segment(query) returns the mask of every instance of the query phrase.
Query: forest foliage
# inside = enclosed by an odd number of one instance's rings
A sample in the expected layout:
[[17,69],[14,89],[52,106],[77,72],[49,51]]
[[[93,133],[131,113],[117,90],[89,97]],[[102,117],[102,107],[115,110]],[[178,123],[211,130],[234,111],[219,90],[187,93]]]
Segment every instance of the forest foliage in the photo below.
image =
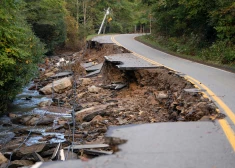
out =
[[146,32],[150,32],[150,19],[152,24],[152,38],[162,44],[177,52],[193,55],[197,55],[206,60],[212,60],[220,63],[229,64],[234,64],[235,60],[235,2],[230,0],[152,0],[0,0],[0,97],[1,101],[0,106],[0,110],[5,109],[7,103],[14,99],[15,95],[38,73],[37,65],[43,62],[44,55],[54,55],[58,49],[73,51],[79,50],[84,46],[86,37],[89,35],[97,33],[104,16],[106,8],[110,7],[110,14],[107,16],[102,33],[123,33]]
[[[37,67],[38,63],[43,63],[43,55],[53,55],[57,49],[78,51],[82,48],[87,35],[97,33],[106,9],[109,7],[112,8],[110,14],[105,22],[105,26],[102,32],[128,33],[133,31],[135,22],[135,15],[134,13],[137,1],[133,0],[121,0],[117,1],[111,0],[108,1],[104,0],[0,0],[0,100],[0,110],[1,112],[5,110],[8,104],[35,75],[37,75],[38,70]],[[141,2],[138,0],[138,4]]]
[[171,50],[181,53],[191,55],[197,55],[206,60],[224,64],[235,64],[235,2],[231,0],[189,0],[142,0],[142,3],[148,5],[154,17],[153,23],[154,37],[160,44],[166,46]]
[[22,13],[22,10],[24,10],[26,4],[20,0],[16,1],[12,0],[4,0],[0,2],[0,100],[1,98],[0,108],[1,110],[6,108],[6,102],[14,98],[14,97],[25,84],[35,75],[37,67],[37,63],[41,61],[41,57],[45,52],[44,45],[39,38],[35,36],[32,30],[30,25],[27,23],[26,18]]

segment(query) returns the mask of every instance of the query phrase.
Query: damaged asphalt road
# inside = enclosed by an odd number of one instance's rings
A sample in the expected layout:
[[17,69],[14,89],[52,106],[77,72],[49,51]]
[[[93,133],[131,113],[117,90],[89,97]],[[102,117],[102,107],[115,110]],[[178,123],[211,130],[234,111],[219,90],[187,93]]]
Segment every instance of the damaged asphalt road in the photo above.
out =
[[[38,162],[46,162],[38,167],[88,167],[144,167],[154,167],[159,164],[163,167],[174,167],[177,161],[177,167],[187,167],[206,157],[209,153],[211,157],[206,161],[201,163],[201,167],[211,167],[225,164],[217,161],[223,153],[228,161],[232,158],[229,143],[219,145],[227,139],[221,135],[223,131],[218,126],[216,120],[226,116],[217,112],[216,105],[202,94],[203,90],[196,89],[194,85],[186,80],[179,73],[149,63],[139,58],[132,56],[126,49],[111,44],[95,43],[91,42],[89,51],[51,57],[44,64],[40,65],[41,71],[40,77],[34,80],[34,84],[28,89],[37,90],[51,100],[43,101],[38,104],[38,108],[31,113],[21,114],[9,113],[11,124],[7,126],[23,126],[24,129],[12,129],[11,142],[2,145],[1,150],[4,163],[11,167],[24,166],[30,166]],[[29,132],[31,141],[18,148]],[[31,129],[34,125],[43,127],[41,132],[36,129]],[[73,116],[76,121],[75,128],[73,132]],[[75,160],[61,163],[51,161],[62,161],[65,160]],[[201,155],[200,147],[207,151]],[[216,158],[213,162],[211,158]],[[208,141],[212,142],[209,146]],[[96,157],[103,155],[109,156]]]

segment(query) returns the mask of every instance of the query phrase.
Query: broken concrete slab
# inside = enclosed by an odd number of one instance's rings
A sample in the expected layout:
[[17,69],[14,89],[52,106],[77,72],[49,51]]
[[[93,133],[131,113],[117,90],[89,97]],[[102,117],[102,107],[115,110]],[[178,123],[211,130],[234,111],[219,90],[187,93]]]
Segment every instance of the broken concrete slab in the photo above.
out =
[[[114,44],[114,42],[110,39],[112,38],[107,38],[107,35],[106,37],[104,36],[96,36],[98,37],[94,37],[92,40],[93,42],[97,42],[101,44]],[[110,37],[112,36],[111,34]]]
[[195,93],[199,93],[207,91],[204,89],[190,88],[192,89],[184,89],[185,92]]
[[56,74],[52,76],[50,77],[52,78],[58,78],[67,77],[72,75],[72,72],[61,72]]
[[111,151],[97,150],[91,149],[93,150],[89,149],[91,150],[85,149],[82,151],[86,154],[97,156],[104,155],[110,155],[114,153]]
[[219,127],[211,122],[176,122],[172,123],[161,123],[138,125],[132,125],[116,127],[109,127],[108,136],[119,137],[125,137],[127,142],[119,147],[121,150],[114,155],[104,156],[93,159],[87,162],[83,162],[79,160],[75,160],[61,163],[45,163],[39,168],[48,168],[46,167],[55,168],[70,167],[72,168],[79,167],[114,168],[124,167],[131,168],[143,168],[141,167],[150,168],[159,167],[176,168],[180,168],[197,167],[203,168],[214,167],[222,167],[233,168],[235,163],[234,154],[229,143],[228,143],[225,135],[222,135],[224,130],[217,128]]
[[127,84],[121,83],[116,83],[118,84],[113,84],[102,86],[102,88],[107,89],[119,90],[127,86]]
[[35,152],[32,154],[36,162],[44,162],[44,159],[36,152]]
[[186,74],[179,72],[175,72],[176,75],[181,77],[185,77],[186,75]]
[[86,145],[75,145],[63,148],[66,149],[72,148],[75,149],[85,149],[100,148],[106,148],[110,146],[107,144],[88,144]]
[[150,63],[138,57],[137,57],[131,53],[123,53],[121,54],[115,54],[107,56],[105,56],[105,60],[118,65],[116,65],[119,69],[124,70],[133,70],[142,69],[155,68],[159,68],[163,66],[158,66]]
[[51,158],[51,160],[56,159],[54,158],[58,155],[59,149],[61,145],[61,143],[58,143],[57,147],[55,149]]
[[84,77],[92,77],[97,75],[102,71],[100,70],[96,70],[96,71],[89,73]]
[[93,71],[100,70],[102,68],[103,64],[104,63],[101,63],[87,68],[86,67],[86,71],[91,72],[89,71]]
[[65,158],[67,160],[74,160],[78,159],[78,155],[76,153],[66,150],[64,150]]
[[81,66],[85,68],[85,69],[90,67],[95,65],[94,64],[93,62],[89,62],[87,63],[81,63]]

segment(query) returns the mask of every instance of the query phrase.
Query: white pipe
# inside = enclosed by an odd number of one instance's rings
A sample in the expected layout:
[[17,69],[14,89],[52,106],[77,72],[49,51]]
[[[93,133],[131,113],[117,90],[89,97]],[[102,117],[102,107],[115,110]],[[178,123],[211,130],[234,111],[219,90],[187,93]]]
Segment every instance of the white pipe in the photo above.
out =
[[100,34],[105,20],[107,15],[109,14],[109,9],[111,8],[108,8],[106,12],[101,25],[99,30],[98,35]]

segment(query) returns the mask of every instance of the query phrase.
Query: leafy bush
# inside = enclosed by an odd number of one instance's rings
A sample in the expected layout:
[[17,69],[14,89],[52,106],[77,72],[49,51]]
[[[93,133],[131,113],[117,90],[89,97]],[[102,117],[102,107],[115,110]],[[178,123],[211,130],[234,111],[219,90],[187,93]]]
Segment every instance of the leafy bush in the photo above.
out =
[[24,17],[21,12],[24,8],[25,3],[21,0],[16,1],[14,0],[5,0],[0,2],[0,64],[0,100],[1,98],[0,107],[0,112],[7,108],[6,107],[8,101],[12,100],[15,96],[21,89],[35,74],[37,69],[37,64],[41,61],[43,53],[45,53],[44,44],[35,36],[30,27],[27,23]]
[[110,25],[110,32],[115,33],[123,33],[123,28],[121,24],[121,23],[113,21]]
[[202,50],[201,55],[202,58],[206,60],[211,60],[218,63],[227,64],[234,64],[235,58],[235,47],[229,44],[228,42],[224,41],[219,41],[215,43],[212,46],[207,49]]
[[30,0],[25,0],[27,5],[27,9],[25,13],[27,17],[27,20],[30,25],[32,25],[33,30],[38,37],[39,37],[41,41],[45,43],[48,51],[47,55],[50,55],[54,53],[55,47],[61,46],[65,44],[66,38],[66,30],[65,15],[66,17],[65,1],[63,0],[38,0],[34,1]]

